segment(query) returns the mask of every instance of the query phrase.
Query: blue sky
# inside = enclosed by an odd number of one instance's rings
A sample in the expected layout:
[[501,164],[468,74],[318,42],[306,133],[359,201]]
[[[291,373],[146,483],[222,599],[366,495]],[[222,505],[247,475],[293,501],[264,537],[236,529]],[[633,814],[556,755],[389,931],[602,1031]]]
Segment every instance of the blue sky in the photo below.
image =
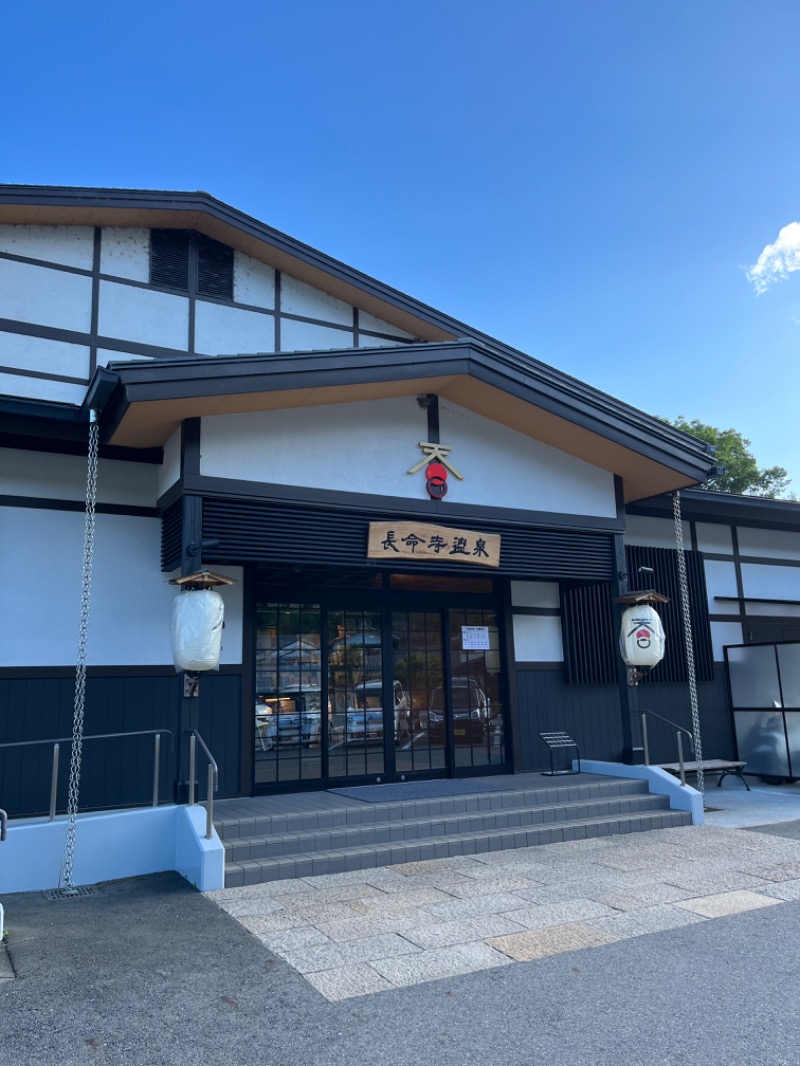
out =
[[46,0],[3,11],[1,182],[202,190],[651,414],[692,418],[745,433],[761,465],[784,464],[800,493],[800,440],[796,431],[800,376],[800,148],[797,102],[800,5],[794,0],[293,0],[217,4],[164,0],[123,6],[89,0],[70,6]]

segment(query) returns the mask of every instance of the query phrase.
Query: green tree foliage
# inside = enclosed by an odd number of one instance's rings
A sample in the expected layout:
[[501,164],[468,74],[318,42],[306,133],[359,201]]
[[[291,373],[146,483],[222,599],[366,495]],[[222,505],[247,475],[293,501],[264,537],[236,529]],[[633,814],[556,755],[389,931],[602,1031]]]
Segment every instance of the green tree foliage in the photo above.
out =
[[790,482],[785,468],[778,466],[760,468],[750,449],[751,442],[732,428],[722,430],[696,420],[688,421],[681,415],[674,419],[660,419],[674,427],[716,447],[716,463],[726,472],[709,479],[705,487],[713,491],[772,498],[788,496],[787,489]]

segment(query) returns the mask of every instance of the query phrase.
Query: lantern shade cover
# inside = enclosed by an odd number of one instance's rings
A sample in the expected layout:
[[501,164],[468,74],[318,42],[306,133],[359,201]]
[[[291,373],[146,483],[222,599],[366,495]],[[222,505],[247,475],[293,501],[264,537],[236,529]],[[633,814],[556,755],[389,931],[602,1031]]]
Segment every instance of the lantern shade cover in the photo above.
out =
[[626,609],[622,617],[620,637],[620,649],[624,662],[630,667],[652,668],[663,659],[665,646],[665,634],[659,615],[650,604],[641,604]]
[[210,588],[180,593],[174,601],[171,626],[172,650],[176,670],[194,672],[217,669],[219,665],[224,614],[224,605],[221,595]]

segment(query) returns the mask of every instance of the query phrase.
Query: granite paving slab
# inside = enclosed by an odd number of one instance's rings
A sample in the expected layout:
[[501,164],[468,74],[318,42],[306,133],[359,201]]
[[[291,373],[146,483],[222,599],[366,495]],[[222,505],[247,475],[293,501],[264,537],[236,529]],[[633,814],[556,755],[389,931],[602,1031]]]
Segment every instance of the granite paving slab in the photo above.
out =
[[617,938],[612,935],[593,928],[582,923],[570,923],[556,926],[499,937],[488,940],[488,944],[517,961],[524,962],[550,955],[613,943]]
[[680,901],[676,906],[707,918],[718,918],[760,908],[776,905],[779,901],[754,892],[744,891],[733,891]]

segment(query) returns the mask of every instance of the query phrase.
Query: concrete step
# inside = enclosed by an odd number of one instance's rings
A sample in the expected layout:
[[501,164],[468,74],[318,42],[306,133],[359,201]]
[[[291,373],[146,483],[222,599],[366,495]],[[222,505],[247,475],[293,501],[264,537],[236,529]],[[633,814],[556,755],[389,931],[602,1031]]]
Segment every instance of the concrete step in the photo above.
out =
[[529,847],[565,841],[631,833],[691,824],[691,816],[685,812],[660,809],[646,810],[525,826],[483,830],[457,834],[302,853],[259,859],[251,858],[225,864],[225,887],[232,887],[356,870],[364,870],[392,864]]
[[541,804],[536,806],[519,803],[515,806],[445,815],[431,815],[421,818],[408,817],[369,823],[229,839],[224,841],[227,862],[240,862],[315,852],[337,851],[378,845],[409,843],[415,841],[568,822],[580,822],[612,815],[618,816],[666,809],[667,801],[662,797],[637,792],[631,795],[599,797],[567,802]]
[[552,806],[577,801],[600,800],[648,793],[646,784],[640,781],[615,779],[607,782],[574,783],[542,788],[511,789],[502,791],[465,794],[383,803],[352,802],[352,806],[328,810],[322,803],[319,810],[231,818],[223,816],[214,819],[219,837],[224,841],[245,837],[251,838],[313,830],[321,830],[361,825],[376,825],[388,822],[412,820],[527,807]]

